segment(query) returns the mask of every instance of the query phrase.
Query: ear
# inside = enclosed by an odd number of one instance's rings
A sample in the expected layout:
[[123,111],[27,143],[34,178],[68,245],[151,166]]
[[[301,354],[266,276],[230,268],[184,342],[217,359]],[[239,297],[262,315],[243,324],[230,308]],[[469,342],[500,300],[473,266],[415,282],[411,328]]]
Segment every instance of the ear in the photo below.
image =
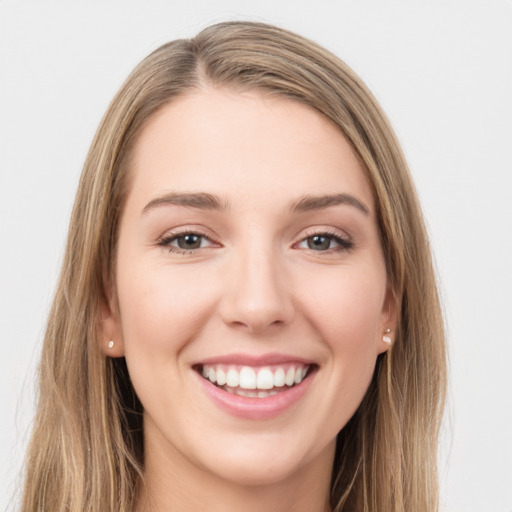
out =
[[381,314],[379,338],[377,342],[377,354],[383,353],[390,349],[396,337],[396,333],[398,322],[398,308],[395,290],[389,282],[386,290],[386,294]]
[[108,357],[123,357],[125,353],[124,348],[124,343],[118,309],[111,300],[104,298],[101,303],[99,312],[98,327],[98,340],[101,351]]

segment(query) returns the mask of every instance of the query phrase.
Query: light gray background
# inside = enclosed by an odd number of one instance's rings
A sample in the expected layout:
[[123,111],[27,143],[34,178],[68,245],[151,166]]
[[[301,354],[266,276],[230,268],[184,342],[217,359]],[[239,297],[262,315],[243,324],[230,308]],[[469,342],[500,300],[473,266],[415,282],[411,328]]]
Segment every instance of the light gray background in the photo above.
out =
[[387,112],[403,144],[422,199],[436,257],[449,333],[451,368],[450,401],[441,456],[443,510],[450,512],[512,512],[512,339],[512,4],[511,0],[339,1],[260,0],[172,1],[36,1],[0,1],[0,376],[0,511],[6,508],[17,485],[33,407],[34,377],[44,324],[58,272],[72,200],[86,151],[107,104],[133,66],[159,44],[178,37],[191,36],[210,23],[237,18],[273,22],[314,39],[342,57],[367,82]]

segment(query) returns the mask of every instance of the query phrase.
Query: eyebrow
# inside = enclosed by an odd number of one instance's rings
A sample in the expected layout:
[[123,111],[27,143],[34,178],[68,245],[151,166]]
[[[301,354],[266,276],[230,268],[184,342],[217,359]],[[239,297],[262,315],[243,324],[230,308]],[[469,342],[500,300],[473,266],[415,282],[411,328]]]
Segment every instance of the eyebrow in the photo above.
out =
[[340,193],[342,194],[323,195],[317,196],[307,195],[302,197],[291,205],[290,210],[293,212],[298,212],[300,213],[315,210],[325,209],[332,206],[343,205],[353,206],[368,216],[369,212],[369,208],[363,203],[355,197],[349,194]]
[[[204,210],[225,211],[229,209],[229,201],[223,199],[218,196],[207,193],[179,193],[171,192],[158,197],[150,201],[144,208],[142,213],[145,213],[152,209],[162,206],[177,205]],[[326,209],[332,206],[343,205],[353,206],[368,216],[369,212],[369,208],[352,195],[342,193],[340,194],[322,195],[318,196],[306,195],[293,202],[290,206],[291,213],[301,213],[316,210]]]
[[210,210],[223,211],[229,209],[229,202],[223,200],[217,196],[207,193],[168,193],[150,201],[143,209],[142,213],[145,213],[154,208],[161,206],[165,206],[174,205],[205,210]]

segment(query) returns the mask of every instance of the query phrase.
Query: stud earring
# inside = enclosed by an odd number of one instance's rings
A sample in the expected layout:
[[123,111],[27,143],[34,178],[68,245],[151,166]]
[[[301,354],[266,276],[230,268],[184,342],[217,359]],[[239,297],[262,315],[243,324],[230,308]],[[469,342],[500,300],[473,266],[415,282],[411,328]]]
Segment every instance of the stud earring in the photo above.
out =
[[382,338],[382,341],[386,343],[387,344],[391,344],[391,339],[387,334],[391,333],[391,329],[387,328],[384,332],[385,333]]
[[111,349],[114,347],[114,341],[112,340],[110,340],[108,344],[108,348]]

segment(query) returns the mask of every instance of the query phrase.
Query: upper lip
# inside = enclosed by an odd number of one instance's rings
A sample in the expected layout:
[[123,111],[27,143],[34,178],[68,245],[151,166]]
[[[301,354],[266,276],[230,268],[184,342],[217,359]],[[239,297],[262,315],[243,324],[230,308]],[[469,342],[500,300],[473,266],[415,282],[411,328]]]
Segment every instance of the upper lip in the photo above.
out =
[[218,364],[250,366],[257,366],[276,365],[288,363],[300,363],[306,365],[310,365],[314,364],[314,361],[297,356],[278,353],[270,353],[257,355],[251,354],[234,353],[230,354],[221,355],[199,360],[193,363],[192,366],[197,365],[209,365]]

